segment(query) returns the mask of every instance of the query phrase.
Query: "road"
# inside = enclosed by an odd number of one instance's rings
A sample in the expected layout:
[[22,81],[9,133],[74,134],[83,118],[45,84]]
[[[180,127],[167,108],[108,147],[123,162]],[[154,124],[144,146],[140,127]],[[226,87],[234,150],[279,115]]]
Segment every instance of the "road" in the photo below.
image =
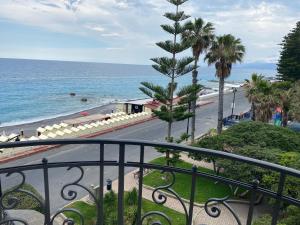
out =
[[[29,157],[5,164],[0,167],[8,167],[40,163],[42,158],[47,158],[49,162],[81,161],[86,160],[86,161],[99,159],[99,145],[68,145],[46,152],[34,155]],[[156,119],[151,121],[99,136],[99,138],[129,139],[158,141],[163,141],[167,131],[165,122]],[[49,170],[49,179],[51,202],[51,210],[52,212],[68,203],[61,197],[60,192],[64,185],[76,180],[80,175],[79,170],[75,169],[68,171],[64,168]],[[206,132],[210,129],[216,127],[217,123],[217,109],[218,107],[217,98],[214,98],[214,103],[202,107],[197,110],[196,130],[196,136]],[[88,188],[91,184],[96,185],[99,183],[99,171],[98,167],[84,167],[85,174],[81,183]],[[34,186],[40,193],[44,193],[42,171],[28,171],[26,174],[26,182]],[[238,114],[244,111],[249,110],[250,106],[242,91],[236,94],[236,107],[235,112]],[[118,160],[118,151],[117,146],[106,146],[105,151],[105,160]],[[20,182],[20,175],[12,175],[8,178],[3,176],[1,178],[3,187],[10,187]],[[138,161],[139,156],[137,147],[128,146],[126,150],[126,160],[131,161]],[[172,136],[177,137],[186,131],[186,121],[174,123]],[[231,115],[231,110],[232,94],[227,94],[224,98],[224,116]],[[105,180],[109,178],[113,180],[117,178],[118,171],[116,167],[107,167],[104,172],[105,176]],[[152,149],[146,149],[145,154],[145,161],[150,161],[161,154]],[[87,194],[86,192],[73,186],[67,190],[74,190],[78,191],[77,199]],[[134,168],[126,168],[127,173]]]

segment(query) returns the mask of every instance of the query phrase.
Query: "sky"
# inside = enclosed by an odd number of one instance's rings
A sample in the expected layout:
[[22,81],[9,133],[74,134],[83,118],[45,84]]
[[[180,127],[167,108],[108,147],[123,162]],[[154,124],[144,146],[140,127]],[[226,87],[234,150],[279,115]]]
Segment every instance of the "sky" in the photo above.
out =
[[[162,16],[167,11],[173,12],[175,8],[165,0],[0,0],[0,58],[21,58],[78,61],[106,62],[115,63],[142,64],[151,64],[150,58],[166,54],[154,44],[159,41],[170,39],[172,38],[160,28],[160,24],[167,24],[171,22]],[[217,36],[230,33],[241,39],[246,48],[245,63],[260,62],[268,62],[275,63],[278,59],[280,49],[279,45],[282,39],[295,25],[300,19],[300,0],[294,0],[194,0],[190,0],[180,8],[193,18],[199,17],[214,24]],[[192,54],[189,50],[182,54],[187,55]]]

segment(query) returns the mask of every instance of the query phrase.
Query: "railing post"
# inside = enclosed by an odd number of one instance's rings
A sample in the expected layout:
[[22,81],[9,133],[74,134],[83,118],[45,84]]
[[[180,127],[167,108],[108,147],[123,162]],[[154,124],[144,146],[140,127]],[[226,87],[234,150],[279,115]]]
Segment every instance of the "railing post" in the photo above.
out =
[[99,192],[101,192],[97,194],[99,194],[99,197],[98,202],[99,200],[98,217],[97,224],[102,225],[104,224],[104,195],[103,197],[104,189],[104,145],[102,142],[100,145],[100,149],[99,172]]
[[137,225],[141,225],[141,217],[142,201],[142,197],[143,181],[143,177],[144,173],[143,169],[144,157],[144,147],[145,146],[141,145],[140,150],[140,159],[139,176],[139,187],[138,200],[137,217]]
[[[0,199],[1,199],[3,194],[2,189],[2,184],[1,177],[1,173],[0,175]],[[0,209],[0,222],[3,218],[3,215],[4,211],[1,206]]]
[[189,214],[188,221],[188,225],[192,225],[193,221],[193,212],[194,204],[195,194],[196,184],[196,180],[197,176],[196,178],[197,167],[195,166],[193,166],[192,171],[192,176],[191,191],[189,207]]
[[280,208],[284,186],[286,175],[284,172],[281,172],[280,174],[279,185],[278,183],[277,198],[273,209],[272,216],[272,221],[271,225],[276,225],[277,223],[278,218],[279,214]]
[[252,223],[253,216],[253,212],[255,204],[256,196],[256,191],[259,184],[259,181],[258,180],[254,180],[252,186],[251,194],[250,198],[250,202],[249,207],[247,221],[247,225],[251,225]]
[[125,152],[125,144],[120,144],[119,149],[119,175],[118,180],[119,178],[118,189],[118,225],[124,225],[124,200],[123,202],[124,196],[124,170]]
[[45,200],[45,220],[44,224],[46,225],[50,225],[51,218],[50,217],[50,200],[49,187],[49,183],[48,166],[48,161],[45,157],[42,161],[43,165],[44,184]]

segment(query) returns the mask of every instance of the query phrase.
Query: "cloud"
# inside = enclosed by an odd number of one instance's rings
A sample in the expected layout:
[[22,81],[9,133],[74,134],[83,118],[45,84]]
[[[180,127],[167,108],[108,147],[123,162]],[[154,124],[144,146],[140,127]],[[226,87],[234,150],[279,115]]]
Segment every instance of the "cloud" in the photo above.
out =
[[[37,27],[51,32],[71,35],[92,38],[113,49],[123,48],[119,55],[111,55],[111,60],[121,62],[123,57],[138,56],[135,60],[139,63],[147,63],[153,57],[162,53],[158,48],[154,48],[155,42],[170,38],[166,33],[162,31],[159,25],[170,22],[162,16],[167,11],[175,10],[166,0],[0,0],[0,20],[4,20],[27,26]],[[283,37],[295,24],[300,17],[300,1],[270,0],[211,0],[208,4],[207,0],[190,0],[181,8],[194,17],[201,17],[214,23],[218,34],[230,33],[241,38],[247,49],[246,61],[276,61],[280,47],[278,45]],[[51,49],[51,45],[44,47]]]

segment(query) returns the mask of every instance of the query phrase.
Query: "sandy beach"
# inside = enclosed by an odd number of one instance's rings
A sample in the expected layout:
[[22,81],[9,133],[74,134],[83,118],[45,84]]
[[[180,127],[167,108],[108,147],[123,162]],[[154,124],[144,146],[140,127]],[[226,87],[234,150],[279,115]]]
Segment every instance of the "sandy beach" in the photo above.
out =
[[39,127],[60,123],[61,121],[75,118],[80,117],[80,112],[89,112],[87,113],[92,114],[103,113],[101,114],[111,113],[115,108],[116,104],[115,103],[111,103],[109,104],[82,111],[68,115],[55,117],[56,118],[47,119],[35,122],[17,125],[0,127],[0,133],[1,135],[4,131],[6,134],[16,133],[17,135],[22,129],[24,132],[25,136],[32,136],[36,134],[36,129]]

